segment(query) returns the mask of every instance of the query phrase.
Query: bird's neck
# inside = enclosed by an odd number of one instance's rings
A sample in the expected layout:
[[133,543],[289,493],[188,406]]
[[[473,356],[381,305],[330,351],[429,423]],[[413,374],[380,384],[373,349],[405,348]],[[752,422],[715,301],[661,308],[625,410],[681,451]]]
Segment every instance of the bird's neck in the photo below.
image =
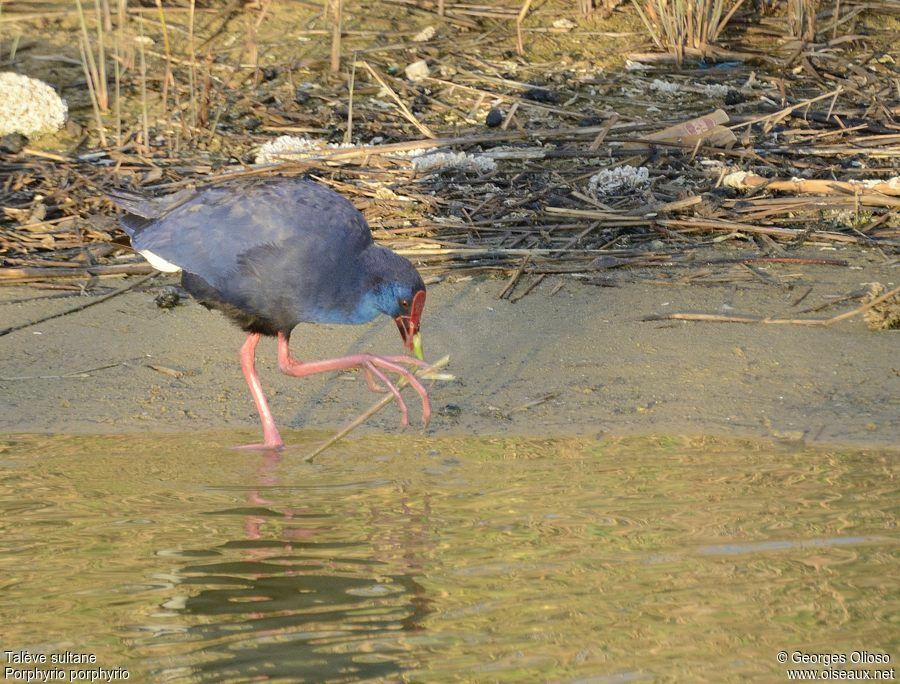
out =
[[378,281],[376,274],[380,273],[386,249],[373,244],[367,248],[360,254],[356,263],[340,270],[340,280],[330,283],[329,290],[341,292],[340,303],[315,305],[304,310],[304,319],[320,323],[357,324],[366,323],[374,319],[381,313],[383,308],[377,287]]

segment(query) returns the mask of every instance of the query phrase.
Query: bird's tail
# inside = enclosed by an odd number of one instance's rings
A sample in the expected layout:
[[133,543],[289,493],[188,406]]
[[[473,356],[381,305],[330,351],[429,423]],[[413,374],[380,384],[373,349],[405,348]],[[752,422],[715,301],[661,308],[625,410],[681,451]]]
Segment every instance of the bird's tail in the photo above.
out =
[[160,212],[157,202],[138,193],[125,190],[117,189],[118,190],[107,191],[106,196],[118,207],[133,215],[148,219],[159,218]]
[[108,198],[115,204],[129,213],[145,219],[158,219],[196,196],[197,192],[194,188],[189,187],[168,195],[156,198],[150,198],[135,192],[117,189],[106,193]]

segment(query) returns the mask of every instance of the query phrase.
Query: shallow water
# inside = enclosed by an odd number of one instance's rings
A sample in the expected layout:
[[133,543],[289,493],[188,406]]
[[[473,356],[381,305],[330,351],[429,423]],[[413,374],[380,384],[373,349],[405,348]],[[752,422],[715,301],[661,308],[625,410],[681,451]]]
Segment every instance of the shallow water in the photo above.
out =
[[898,641],[897,452],[795,447],[746,441],[690,438],[608,440],[440,439],[407,436],[362,438],[336,446],[309,465],[300,458],[318,442],[315,435],[295,432],[281,457],[227,449],[247,435],[74,437],[16,436],[0,440],[0,565],[2,648],[48,655],[68,651],[96,655],[96,667],[128,669],[131,681],[525,681],[590,682],[733,680],[784,681],[786,667],[776,661],[777,652],[888,654],[896,662]]

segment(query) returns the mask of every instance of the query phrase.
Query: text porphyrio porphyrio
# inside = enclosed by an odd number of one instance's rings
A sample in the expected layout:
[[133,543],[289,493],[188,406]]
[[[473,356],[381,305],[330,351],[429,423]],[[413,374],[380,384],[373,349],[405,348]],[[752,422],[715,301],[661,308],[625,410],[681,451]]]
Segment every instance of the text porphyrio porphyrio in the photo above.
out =
[[[398,402],[403,427],[408,423],[408,410],[395,384],[385,375],[389,371],[405,378],[421,397],[425,424],[431,415],[427,391],[404,365],[423,365],[419,328],[426,295],[423,280],[408,260],[373,242],[369,227],[361,213],[344,197],[317,183],[301,178],[274,178],[247,183],[186,190],[154,200],[120,190],[109,194],[111,200],[127,212],[120,220],[135,249],[160,271],[182,273],[182,286],[206,307],[221,310],[249,334],[240,352],[240,363],[261,419],[264,436],[263,448],[281,448],[283,444],[255,370],[255,350],[261,335],[277,336],[279,368],[286,374],[296,377],[360,366],[371,389],[379,391],[379,380]],[[407,350],[416,356],[378,356],[367,353],[304,363],[290,356],[289,334],[299,322],[360,324],[373,320],[380,313],[394,317]]]

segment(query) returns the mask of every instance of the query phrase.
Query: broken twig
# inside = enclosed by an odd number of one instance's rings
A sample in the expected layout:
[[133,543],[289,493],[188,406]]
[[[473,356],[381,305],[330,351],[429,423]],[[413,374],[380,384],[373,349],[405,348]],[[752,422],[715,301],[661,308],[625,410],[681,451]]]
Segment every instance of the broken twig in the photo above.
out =
[[[362,424],[389,404],[394,401],[394,394],[386,393],[383,397],[321,445],[304,459],[309,462]],[[450,356],[446,355],[430,366],[414,373],[417,377],[424,378],[447,365],[450,360]],[[397,389],[402,389],[409,383],[402,377],[397,383]]]
[[789,324],[807,326],[828,326],[860,314],[900,293],[900,285],[890,291],[850,311],[825,319],[796,319],[729,315],[681,313],[661,314],[656,314],[644,317],[641,321],[678,320],[705,322],[734,323]]

